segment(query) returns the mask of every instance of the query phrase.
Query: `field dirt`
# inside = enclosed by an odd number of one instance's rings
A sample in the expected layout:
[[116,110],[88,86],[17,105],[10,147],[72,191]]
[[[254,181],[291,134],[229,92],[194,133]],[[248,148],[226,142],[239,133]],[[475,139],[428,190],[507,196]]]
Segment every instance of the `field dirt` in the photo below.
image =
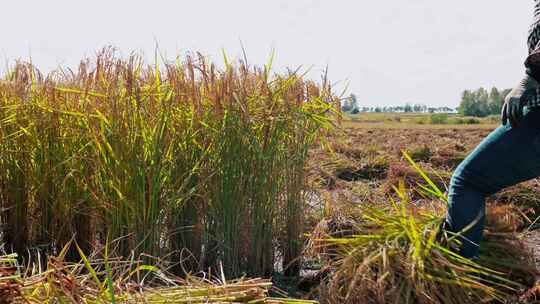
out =
[[365,124],[345,124],[344,128],[329,137],[326,144],[327,148],[322,147],[312,150],[309,172],[318,189],[334,196],[338,194],[348,196],[361,195],[354,200],[371,199],[381,199],[381,194],[388,193],[389,189],[403,178],[414,185],[416,175],[403,156],[402,151],[407,151],[416,162],[433,174],[434,178],[443,189],[448,185],[452,172],[457,166],[478,144],[485,137],[492,131],[493,127],[481,125],[476,128],[457,126],[445,126],[446,128],[423,126],[419,128],[409,128],[408,124],[392,125],[385,124],[387,127],[372,128]]
[[[311,158],[309,172],[312,181],[317,190],[333,196],[337,195],[356,196],[355,201],[361,201],[367,199],[381,199],[381,195],[388,193],[392,186],[403,180],[413,187],[418,181],[418,175],[403,157],[403,151],[407,152],[422,168],[426,170],[441,189],[445,190],[449,184],[452,173],[459,164],[496,126],[487,124],[468,126],[456,125],[423,125],[419,128],[410,128],[408,124],[384,124],[377,128],[371,128],[369,124],[361,123],[356,124],[344,123],[341,130],[329,136],[326,143],[311,151]],[[489,201],[513,203],[524,208],[536,207],[540,202],[540,180],[536,179],[507,189],[490,198]],[[535,218],[529,218],[532,222]]]

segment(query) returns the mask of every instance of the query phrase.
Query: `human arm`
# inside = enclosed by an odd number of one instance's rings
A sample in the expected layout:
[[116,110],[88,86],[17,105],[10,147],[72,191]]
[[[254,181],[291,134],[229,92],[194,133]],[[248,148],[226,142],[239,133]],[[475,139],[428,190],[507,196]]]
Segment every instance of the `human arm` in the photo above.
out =
[[513,128],[518,125],[523,115],[523,107],[528,103],[531,98],[538,98],[540,95],[540,85],[538,81],[540,78],[540,0],[535,0],[534,21],[530,28],[529,35],[527,40],[529,53],[525,61],[525,76],[513,90],[507,96],[501,112],[502,123],[506,125],[509,121]]

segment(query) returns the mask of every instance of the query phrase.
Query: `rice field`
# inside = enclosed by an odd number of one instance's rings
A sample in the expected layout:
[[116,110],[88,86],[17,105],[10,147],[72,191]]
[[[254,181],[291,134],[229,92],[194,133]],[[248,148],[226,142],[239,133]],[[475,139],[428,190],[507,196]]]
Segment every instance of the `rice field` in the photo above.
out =
[[540,294],[536,285],[539,241],[536,232],[540,199],[538,179],[509,189],[490,198],[486,239],[480,260],[471,261],[455,254],[460,238],[441,229],[446,206],[446,187],[454,168],[496,124],[489,119],[473,125],[429,124],[426,116],[366,114],[344,118],[326,75],[317,82],[305,78],[300,71],[273,72],[271,60],[261,68],[225,58],[221,69],[200,54],[146,63],[140,56],[118,57],[110,47],[81,62],[76,70],[62,69],[44,75],[31,63],[17,62],[0,79],[0,303],[396,303],[533,303]]

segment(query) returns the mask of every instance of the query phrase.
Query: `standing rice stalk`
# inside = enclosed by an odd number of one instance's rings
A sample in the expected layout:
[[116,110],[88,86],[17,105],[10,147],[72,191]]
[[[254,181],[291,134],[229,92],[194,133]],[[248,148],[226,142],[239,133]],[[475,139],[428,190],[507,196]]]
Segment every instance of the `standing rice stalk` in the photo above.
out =
[[[136,54],[125,59],[116,57],[112,49],[105,49],[93,60],[83,60],[77,71],[60,70],[43,77],[33,66],[20,63],[7,73],[0,85],[0,190],[4,241],[22,255],[31,247],[45,248],[51,253],[57,252],[74,237],[86,253],[109,237],[115,241],[117,253],[127,257],[133,255],[168,256],[177,264],[182,257],[190,256],[190,264],[175,268],[180,272],[223,265],[227,275],[268,275],[274,270],[275,246],[284,234],[287,264],[298,257],[302,244],[302,194],[305,188],[303,170],[308,149],[324,129],[331,127],[337,103],[327,83],[319,85],[296,74],[272,75],[270,64],[262,68],[226,62],[225,70],[220,70],[201,55],[147,66]],[[67,254],[68,260],[79,260],[79,252],[71,250]]]

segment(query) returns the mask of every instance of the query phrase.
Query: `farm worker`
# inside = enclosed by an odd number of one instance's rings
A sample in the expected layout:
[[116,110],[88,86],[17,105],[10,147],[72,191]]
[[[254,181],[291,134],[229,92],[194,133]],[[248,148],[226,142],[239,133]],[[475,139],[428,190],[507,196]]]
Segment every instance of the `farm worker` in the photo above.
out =
[[540,176],[540,24],[540,0],[535,0],[534,22],[530,28],[527,42],[529,54],[525,61],[525,76],[506,98],[501,114],[502,124],[479,144],[476,148],[458,167],[453,175],[449,192],[449,206],[446,223],[450,231],[463,233],[461,237],[462,242],[461,253],[466,258],[476,258],[479,254],[484,225],[485,203],[486,197],[497,192],[502,189]]

